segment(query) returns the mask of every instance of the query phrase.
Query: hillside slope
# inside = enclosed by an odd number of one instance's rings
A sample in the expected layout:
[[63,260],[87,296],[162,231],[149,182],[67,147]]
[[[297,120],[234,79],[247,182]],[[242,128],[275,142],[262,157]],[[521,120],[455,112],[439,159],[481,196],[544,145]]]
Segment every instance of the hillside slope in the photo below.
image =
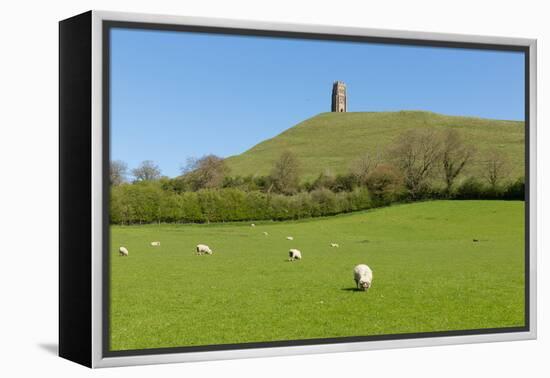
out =
[[511,177],[516,178],[524,175],[524,122],[506,121],[468,117],[448,116],[429,112],[415,111],[401,111],[399,112],[372,112],[322,113],[306,120],[290,128],[273,138],[263,141],[245,152],[227,159],[232,175],[265,175],[269,173],[273,163],[283,151],[289,150],[295,153],[300,161],[303,179],[311,180],[327,169],[335,174],[347,172],[352,161],[366,152],[378,152],[383,153],[396,137],[405,130],[419,128],[439,128],[450,127],[460,130],[465,139],[477,149],[476,160],[470,167],[470,174],[478,174],[483,160],[489,149],[496,148],[504,152],[509,157],[511,168]]

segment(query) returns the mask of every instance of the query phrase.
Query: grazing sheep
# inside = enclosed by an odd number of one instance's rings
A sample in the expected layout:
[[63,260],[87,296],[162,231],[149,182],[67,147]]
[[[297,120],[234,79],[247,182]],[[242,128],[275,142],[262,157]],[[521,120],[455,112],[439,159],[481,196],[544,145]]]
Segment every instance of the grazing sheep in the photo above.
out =
[[256,226],[253,222],[251,225],[251,227],[255,227]]
[[197,255],[201,255],[205,254],[212,255],[213,252],[212,251],[209,247],[209,246],[202,244],[198,244],[196,247],[196,249]]
[[373,274],[371,269],[367,265],[363,264],[358,264],[354,269],[354,279],[356,283],[357,289],[365,291],[370,288],[372,284]]
[[151,246],[155,247],[156,246],[160,246],[160,241],[153,241],[152,243],[151,241]]
[[339,244],[335,243],[330,243],[330,246],[334,248],[339,248]]
[[119,249],[119,255],[122,256],[128,256],[128,250],[124,247],[122,245]]
[[268,236],[269,235],[267,231],[266,233],[264,230],[263,234],[266,236]]
[[289,252],[289,261],[301,260],[302,258],[301,252],[299,250],[295,249],[290,249]]
[[286,239],[291,241],[295,239],[291,236],[287,236]]

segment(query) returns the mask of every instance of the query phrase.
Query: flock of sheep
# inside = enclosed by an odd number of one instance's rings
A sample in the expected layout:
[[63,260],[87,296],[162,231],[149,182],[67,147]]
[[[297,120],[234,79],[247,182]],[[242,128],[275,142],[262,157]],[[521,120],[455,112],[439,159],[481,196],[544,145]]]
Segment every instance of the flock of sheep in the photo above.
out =
[[[360,264],[353,268],[353,274],[357,289],[365,291],[371,287],[373,278],[373,272],[366,264]],[[196,255],[211,255],[214,253],[209,246],[204,244],[198,244],[196,247]],[[292,248],[288,253],[288,261],[302,260],[302,254],[300,250]],[[119,256],[128,256],[129,254],[128,250],[123,245],[119,249]],[[154,247],[160,247],[160,241],[154,241],[149,244]],[[335,243],[330,243],[331,248],[339,248],[339,244]],[[295,239],[291,236],[287,236],[286,239],[292,241]],[[266,236],[270,235],[264,231],[263,234]],[[253,223],[250,226],[255,227]]]

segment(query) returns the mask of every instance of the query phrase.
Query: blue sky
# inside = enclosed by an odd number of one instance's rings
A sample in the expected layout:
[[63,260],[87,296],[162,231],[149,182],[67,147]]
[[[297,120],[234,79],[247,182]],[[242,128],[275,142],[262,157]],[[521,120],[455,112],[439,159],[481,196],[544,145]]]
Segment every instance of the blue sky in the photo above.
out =
[[339,80],[347,83],[348,111],[426,110],[446,114],[513,120],[524,120],[524,58],[523,53],[324,41],[142,30],[117,28],[111,30],[111,159],[125,161],[132,169],[144,160],[153,160],[159,165],[164,175],[176,176],[187,158],[213,153],[223,157],[241,153],[263,140],[274,136],[300,122],[319,113],[329,111],[332,82]]

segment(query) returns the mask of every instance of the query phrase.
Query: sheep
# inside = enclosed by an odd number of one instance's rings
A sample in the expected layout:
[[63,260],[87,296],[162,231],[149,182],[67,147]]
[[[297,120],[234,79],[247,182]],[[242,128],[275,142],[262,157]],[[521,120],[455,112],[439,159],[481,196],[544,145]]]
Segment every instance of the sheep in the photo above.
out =
[[289,261],[301,260],[302,258],[301,251],[300,251],[296,249],[290,249],[289,252]]
[[156,246],[160,246],[160,241],[153,241],[152,243],[151,241],[151,246],[155,247]]
[[354,267],[354,279],[356,283],[357,289],[365,291],[369,289],[372,284],[373,274],[371,269],[367,265],[363,264],[360,264]]
[[128,250],[124,247],[122,245],[119,249],[119,255],[122,256],[128,256]]
[[267,231],[266,233],[264,230],[263,234],[266,236],[268,236],[269,235]]
[[339,244],[335,243],[330,243],[330,246],[334,248],[339,248]]
[[291,241],[295,239],[291,236],[287,236],[286,239]]
[[196,247],[196,251],[197,255],[201,255],[205,254],[212,255],[213,252],[212,251],[209,247],[209,246],[202,244],[198,244]]
[[255,227],[256,226],[253,222],[251,225],[251,227]]

